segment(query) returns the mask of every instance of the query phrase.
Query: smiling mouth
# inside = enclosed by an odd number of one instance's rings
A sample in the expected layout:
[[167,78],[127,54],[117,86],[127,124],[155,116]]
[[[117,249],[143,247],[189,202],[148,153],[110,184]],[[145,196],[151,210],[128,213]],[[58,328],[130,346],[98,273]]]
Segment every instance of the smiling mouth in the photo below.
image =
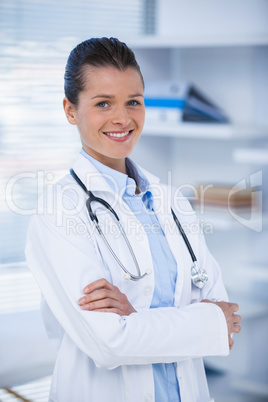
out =
[[119,133],[111,132],[104,132],[104,134],[110,137],[114,137],[121,138],[125,137],[130,134],[133,130],[129,130],[129,131]]

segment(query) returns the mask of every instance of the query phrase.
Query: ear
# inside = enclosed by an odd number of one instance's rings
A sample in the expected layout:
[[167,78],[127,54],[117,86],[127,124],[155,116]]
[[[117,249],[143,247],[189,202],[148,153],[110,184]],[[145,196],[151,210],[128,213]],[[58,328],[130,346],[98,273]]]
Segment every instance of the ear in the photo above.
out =
[[77,124],[76,119],[75,106],[65,97],[63,100],[63,106],[67,119],[70,124],[75,125]]

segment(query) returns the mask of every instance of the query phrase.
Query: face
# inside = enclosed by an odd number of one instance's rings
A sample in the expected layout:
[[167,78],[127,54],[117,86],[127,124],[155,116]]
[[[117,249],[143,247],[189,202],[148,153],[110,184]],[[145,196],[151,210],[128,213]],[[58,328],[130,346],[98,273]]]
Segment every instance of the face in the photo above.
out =
[[93,67],[89,66],[84,72],[86,80],[85,90],[80,93],[78,106],[74,107],[65,97],[64,102],[64,107],[67,118],[70,123],[77,125],[84,150],[90,155],[104,164],[115,169],[125,172],[125,158],[130,155],[141,134],[144,123],[145,111],[143,93],[144,89],[140,73],[134,69],[129,68],[124,71],[120,71],[113,67]]

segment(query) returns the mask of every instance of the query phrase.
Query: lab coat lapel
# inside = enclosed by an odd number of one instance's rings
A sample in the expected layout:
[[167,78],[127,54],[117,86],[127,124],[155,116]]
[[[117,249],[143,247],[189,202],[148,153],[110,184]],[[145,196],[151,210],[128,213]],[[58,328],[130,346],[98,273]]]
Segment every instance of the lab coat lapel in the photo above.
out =
[[[175,292],[174,306],[177,307],[180,305],[189,303],[191,299],[191,281],[190,277],[191,259],[180,233],[175,223],[171,213],[172,199],[172,188],[159,184],[160,179],[144,169],[139,167],[150,183],[149,188],[153,195],[154,205],[154,209],[160,224],[164,231],[169,245],[177,264],[177,278]],[[188,269],[185,271],[185,266]],[[183,218],[178,216],[179,219]]]

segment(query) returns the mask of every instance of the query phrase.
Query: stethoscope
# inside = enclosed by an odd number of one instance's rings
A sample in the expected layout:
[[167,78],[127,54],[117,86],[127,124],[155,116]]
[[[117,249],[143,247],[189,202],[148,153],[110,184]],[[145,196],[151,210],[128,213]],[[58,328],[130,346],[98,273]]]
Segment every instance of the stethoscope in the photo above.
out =
[[[139,280],[143,278],[147,275],[151,274],[151,270],[147,270],[144,274],[141,274],[140,268],[131,245],[121,224],[118,216],[114,210],[109,203],[101,198],[97,197],[89,190],[88,191],[86,187],[74,171],[75,170],[71,169],[70,173],[75,180],[79,184],[89,197],[86,202],[86,206],[90,217],[96,228],[98,232],[101,236],[110,252],[121,268],[124,272],[124,278],[127,280],[131,280],[135,281]],[[100,227],[97,216],[93,212],[91,206],[91,202],[97,202],[101,204],[112,213],[116,220],[121,233],[127,245],[131,255],[137,271],[137,276],[129,272],[119,259],[113,250]],[[208,280],[208,276],[205,269],[200,269],[198,266],[197,260],[189,241],[177,217],[172,208],[171,207],[171,212],[174,220],[183,238],[191,257],[193,264],[191,268],[191,278],[194,285],[200,289],[202,289],[205,284]]]

